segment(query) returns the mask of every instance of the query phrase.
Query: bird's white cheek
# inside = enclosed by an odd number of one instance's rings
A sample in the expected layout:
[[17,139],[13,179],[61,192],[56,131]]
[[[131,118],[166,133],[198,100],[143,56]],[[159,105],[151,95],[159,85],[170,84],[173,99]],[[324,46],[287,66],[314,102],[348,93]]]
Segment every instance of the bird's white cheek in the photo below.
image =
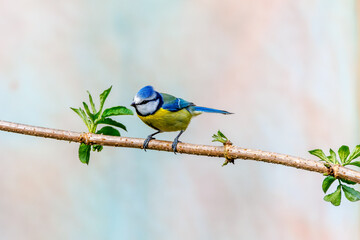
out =
[[134,98],[134,102],[137,104],[138,103],[140,103],[141,99],[139,97],[135,96]]
[[145,104],[141,105],[139,105],[137,106],[137,110],[143,115],[153,114],[156,110],[159,104],[159,98],[158,100],[149,102]]

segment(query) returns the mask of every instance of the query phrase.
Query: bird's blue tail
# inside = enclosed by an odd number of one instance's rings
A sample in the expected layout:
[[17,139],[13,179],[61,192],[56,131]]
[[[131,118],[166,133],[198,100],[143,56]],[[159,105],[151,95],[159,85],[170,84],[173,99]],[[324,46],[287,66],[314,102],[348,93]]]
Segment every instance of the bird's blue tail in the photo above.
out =
[[202,112],[215,113],[228,114],[232,114],[232,113],[222,110],[215,109],[203,107],[198,106],[194,106],[194,110],[197,111]]

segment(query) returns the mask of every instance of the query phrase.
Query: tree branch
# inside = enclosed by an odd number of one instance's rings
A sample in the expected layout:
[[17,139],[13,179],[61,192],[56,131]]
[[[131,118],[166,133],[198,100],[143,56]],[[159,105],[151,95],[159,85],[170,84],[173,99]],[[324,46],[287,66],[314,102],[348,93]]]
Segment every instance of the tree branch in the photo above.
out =
[[[305,170],[317,172],[334,176],[334,177],[352,181],[360,184],[360,172],[352,170],[342,166],[328,164],[328,168],[323,162],[312,160],[276,153],[242,148],[227,144],[223,146],[217,146],[201,145],[185,143],[179,143],[177,147],[178,152],[187,154],[208,156],[215,157],[222,157],[230,160],[235,159],[239,159],[260,161],[288,166]],[[69,131],[47,128],[33,126],[15,123],[3,121],[0,120],[0,130],[22,134],[73,142],[78,142],[88,144],[96,144],[108,146],[135,148],[142,148],[144,139],[125,137],[118,137]],[[172,152],[171,141],[151,140],[147,149]]]

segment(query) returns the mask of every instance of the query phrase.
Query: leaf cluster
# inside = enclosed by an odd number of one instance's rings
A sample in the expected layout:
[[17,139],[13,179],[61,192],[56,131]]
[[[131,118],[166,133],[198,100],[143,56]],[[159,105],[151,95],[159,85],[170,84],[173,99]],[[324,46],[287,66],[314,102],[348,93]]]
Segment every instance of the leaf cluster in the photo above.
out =
[[[337,164],[342,166],[351,165],[355,166],[360,167],[360,161],[356,161],[354,160],[360,156],[360,145],[357,145],[354,150],[350,153],[349,146],[343,145],[338,149],[338,153],[339,159],[335,153],[331,148],[329,152],[330,156],[326,156],[322,149],[317,149],[309,151],[309,153],[320,158],[321,161],[324,161],[327,166],[330,164]],[[354,202],[360,200],[360,192],[351,187],[347,186],[346,184],[350,185],[354,185],[357,183],[343,179],[338,179],[338,185],[335,191],[332,193],[325,195],[324,200],[330,202],[335,206],[339,206],[341,202],[342,190],[345,196],[349,201]],[[332,176],[327,176],[323,181],[322,188],[325,194],[334,182],[336,178]]]
[[[71,108],[83,121],[87,127],[89,132],[99,134],[114,136],[121,136],[119,130],[113,127],[116,127],[127,131],[126,127],[121,123],[111,118],[111,116],[126,115],[133,115],[133,112],[129,109],[123,106],[119,106],[108,108],[103,111],[104,104],[112,88],[112,85],[111,87],[102,92],[99,97],[100,99],[100,104],[99,109],[97,112],[92,96],[88,90],[89,99],[91,111],[87,103],[83,102],[84,109],[80,108]],[[81,143],[79,149],[79,160],[83,163],[89,164],[91,146],[93,150],[100,152],[104,147],[100,145],[86,145],[85,143]],[[106,125],[99,130],[96,129],[99,124]]]

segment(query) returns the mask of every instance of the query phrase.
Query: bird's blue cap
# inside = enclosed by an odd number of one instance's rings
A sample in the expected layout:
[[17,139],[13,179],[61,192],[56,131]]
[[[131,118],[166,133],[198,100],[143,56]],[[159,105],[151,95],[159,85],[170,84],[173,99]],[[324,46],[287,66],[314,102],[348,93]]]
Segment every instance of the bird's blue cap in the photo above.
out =
[[146,86],[142,88],[138,91],[137,96],[142,99],[146,99],[151,97],[152,95],[153,97],[154,92],[155,92],[152,86],[148,85],[150,86]]

